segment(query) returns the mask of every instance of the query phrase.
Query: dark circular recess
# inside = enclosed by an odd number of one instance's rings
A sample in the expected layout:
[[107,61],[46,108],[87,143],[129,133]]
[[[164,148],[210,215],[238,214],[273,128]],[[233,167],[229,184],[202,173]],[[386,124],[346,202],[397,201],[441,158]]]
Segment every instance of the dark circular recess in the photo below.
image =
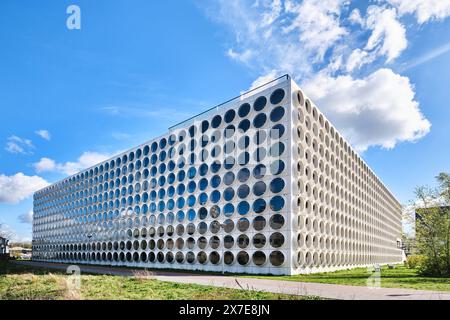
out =
[[260,113],[254,118],[253,122],[253,126],[256,128],[261,128],[266,123],[267,119],[267,118],[266,114],[262,113]]
[[264,109],[264,108],[267,104],[267,98],[264,96],[259,96],[255,101],[253,105],[253,109],[256,111],[260,111]]
[[266,202],[265,200],[260,198],[260,199],[255,200],[252,207],[254,212],[259,214],[263,212],[266,208]]
[[253,176],[257,179],[261,179],[265,176],[267,169],[265,165],[263,164],[258,164],[253,170]]
[[215,265],[219,263],[220,259],[220,256],[218,252],[214,251],[212,252],[211,252],[209,256],[209,260],[211,263]]
[[273,211],[279,211],[284,207],[285,201],[283,197],[279,196],[274,196],[270,201],[270,209]]
[[272,193],[277,193],[281,192],[284,188],[285,187],[285,183],[284,179],[280,178],[275,178],[275,179],[271,181],[270,185],[270,189]]
[[244,251],[240,251],[237,256],[237,260],[240,265],[247,265],[249,261],[249,257],[248,253]]
[[224,184],[228,186],[232,184],[234,182],[235,178],[235,174],[232,172],[230,171],[228,172],[224,175],[223,180]]
[[208,130],[209,126],[209,122],[205,120],[203,122],[202,120],[201,127],[201,132],[204,133]]
[[283,161],[281,160],[277,160],[273,162],[272,162],[270,166],[270,171],[272,175],[277,175],[283,172],[285,168],[285,165]]
[[275,248],[280,248],[284,243],[285,239],[282,233],[278,232],[274,232],[270,237],[269,241],[271,246]]
[[271,228],[277,230],[283,227],[285,220],[283,216],[279,214],[275,214],[271,216],[269,223]]
[[258,216],[254,218],[253,223],[253,227],[256,231],[260,231],[264,229],[266,225],[266,219],[262,216]]
[[229,187],[225,189],[223,193],[223,197],[225,201],[230,201],[234,198],[235,192],[233,188],[231,187]]
[[285,96],[285,92],[283,89],[279,88],[280,89],[277,89],[272,93],[270,97],[270,101],[273,105],[277,105],[277,104],[281,103]]
[[242,132],[246,132],[250,127],[250,121],[247,119],[242,120],[239,124],[238,127]]
[[244,184],[243,184],[241,185],[240,185],[237,191],[238,197],[242,199],[244,199],[249,195],[250,191],[250,187],[248,185]]
[[285,132],[285,128],[284,125],[280,124],[276,124],[276,125],[272,127],[269,134],[271,139],[274,140],[279,139],[283,136]]
[[199,263],[204,264],[207,262],[207,255],[204,251],[200,251],[197,255],[197,259]]
[[283,154],[285,150],[285,146],[284,143],[280,142],[278,142],[270,146],[269,153],[271,156],[272,157],[279,157]]
[[243,183],[247,181],[248,180],[250,176],[250,172],[249,169],[245,168],[244,168],[240,170],[237,175],[239,181]]
[[226,233],[228,233],[232,232],[234,228],[234,224],[233,220],[229,219],[228,219],[226,220],[225,220],[223,224],[223,228]]
[[238,203],[237,210],[240,215],[244,215],[248,214],[249,210],[250,210],[250,206],[248,202],[246,201],[242,201]]
[[227,111],[224,116],[224,121],[227,123],[231,123],[234,119],[236,115],[236,112],[232,109],[231,109]]
[[250,224],[249,220],[245,218],[240,218],[238,221],[237,226],[238,230],[242,232],[244,232],[249,229]]
[[213,128],[217,128],[221,125],[222,119],[220,115],[215,115],[217,116],[214,116],[211,122],[211,127]]
[[264,252],[260,251],[257,251],[253,253],[252,259],[253,263],[258,266],[263,266],[266,261],[266,256]]
[[237,241],[238,246],[242,249],[247,248],[250,242],[250,240],[248,236],[244,234],[242,234],[238,236]]
[[283,253],[279,251],[274,251],[270,253],[269,259],[270,261],[273,266],[281,266],[284,262],[285,259]]
[[239,107],[238,114],[241,118],[245,117],[249,114],[251,106],[247,103],[244,103]]
[[273,109],[270,114],[270,120],[273,122],[277,122],[281,120],[285,114],[285,109],[282,107],[280,106]]
[[230,265],[234,262],[234,256],[232,252],[228,251],[227,250],[224,254],[224,258],[223,256],[224,262],[225,264]]
[[252,241],[254,247],[257,248],[263,248],[265,246],[266,242],[266,237],[261,233],[257,233],[259,234],[254,235]]
[[254,195],[259,196],[263,195],[264,194],[266,190],[266,186],[265,182],[261,181],[257,181],[253,186],[253,191]]

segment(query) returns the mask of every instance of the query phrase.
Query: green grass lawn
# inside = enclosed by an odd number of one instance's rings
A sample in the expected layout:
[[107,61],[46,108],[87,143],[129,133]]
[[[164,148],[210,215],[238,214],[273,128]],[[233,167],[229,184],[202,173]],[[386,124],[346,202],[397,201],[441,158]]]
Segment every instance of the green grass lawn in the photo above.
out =
[[81,275],[81,290],[69,290],[67,283],[68,276],[60,271],[29,267],[0,261],[0,300],[12,299],[27,300],[87,299],[101,300],[106,299],[147,299],[170,300],[198,299],[207,300],[228,300],[232,299],[241,300],[267,300],[316,299],[312,297],[303,297],[277,294],[246,290],[239,290],[197,285],[162,282],[148,278],[144,272],[134,277],[127,277],[103,275]]
[[[396,265],[394,269],[390,269],[386,266],[381,267],[381,287],[392,288],[403,288],[423,290],[446,291],[450,291],[450,278],[424,277],[419,275],[416,269],[410,269],[402,265]],[[371,274],[367,270],[367,268],[357,268],[355,269],[324,273],[306,275],[286,276],[251,276],[247,275],[244,277],[263,278],[268,279],[285,280],[301,282],[310,282],[346,285],[367,286],[367,280]]]

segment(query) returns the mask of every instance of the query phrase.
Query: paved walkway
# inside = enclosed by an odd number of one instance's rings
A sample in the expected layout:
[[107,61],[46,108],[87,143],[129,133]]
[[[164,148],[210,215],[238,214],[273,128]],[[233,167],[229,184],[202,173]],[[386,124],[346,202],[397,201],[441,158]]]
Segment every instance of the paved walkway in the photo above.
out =
[[[274,280],[258,279],[195,273],[161,271],[151,270],[151,278],[156,280],[180,283],[206,285],[218,287],[223,287],[235,289],[245,289],[295,295],[308,296],[318,296],[331,299],[354,300],[436,300],[450,300],[450,292],[442,292],[406,289],[382,288],[373,289],[361,286],[347,286],[341,285]],[[79,265],[82,273],[100,274],[104,274],[124,276],[132,276],[144,270],[141,269],[132,269],[116,267],[94,266],[89,266]],[[14,263],[30,266],[64,270],[69,266],[65,264],[25,261],[17,261]]]

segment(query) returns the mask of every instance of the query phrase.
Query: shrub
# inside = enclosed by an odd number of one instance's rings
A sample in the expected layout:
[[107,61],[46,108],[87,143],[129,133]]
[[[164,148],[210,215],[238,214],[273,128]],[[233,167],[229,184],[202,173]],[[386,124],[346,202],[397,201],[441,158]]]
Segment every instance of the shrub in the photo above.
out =
[[421,255],[411,255],[407,257],[406,266],[411,269],[414,269],[419,267],[424,261],[424,257]]

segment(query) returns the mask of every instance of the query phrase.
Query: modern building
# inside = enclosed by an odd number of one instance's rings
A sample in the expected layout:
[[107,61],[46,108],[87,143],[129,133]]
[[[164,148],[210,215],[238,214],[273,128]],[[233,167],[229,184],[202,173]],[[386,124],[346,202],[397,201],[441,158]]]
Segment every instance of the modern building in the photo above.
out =
[[274,274],[293,274],[334,270],[376,264],[401,262],[402,252],[398,245],[401,235],[401,205],[313,103],[288,76],[284,76],[170,128],[166,134],[36,192],[34,196],[33,260],[120,266]]
[[6,258],[8,256],[9,258],[9,242],[6,238],[0,237],[0,259],[4,257]]

